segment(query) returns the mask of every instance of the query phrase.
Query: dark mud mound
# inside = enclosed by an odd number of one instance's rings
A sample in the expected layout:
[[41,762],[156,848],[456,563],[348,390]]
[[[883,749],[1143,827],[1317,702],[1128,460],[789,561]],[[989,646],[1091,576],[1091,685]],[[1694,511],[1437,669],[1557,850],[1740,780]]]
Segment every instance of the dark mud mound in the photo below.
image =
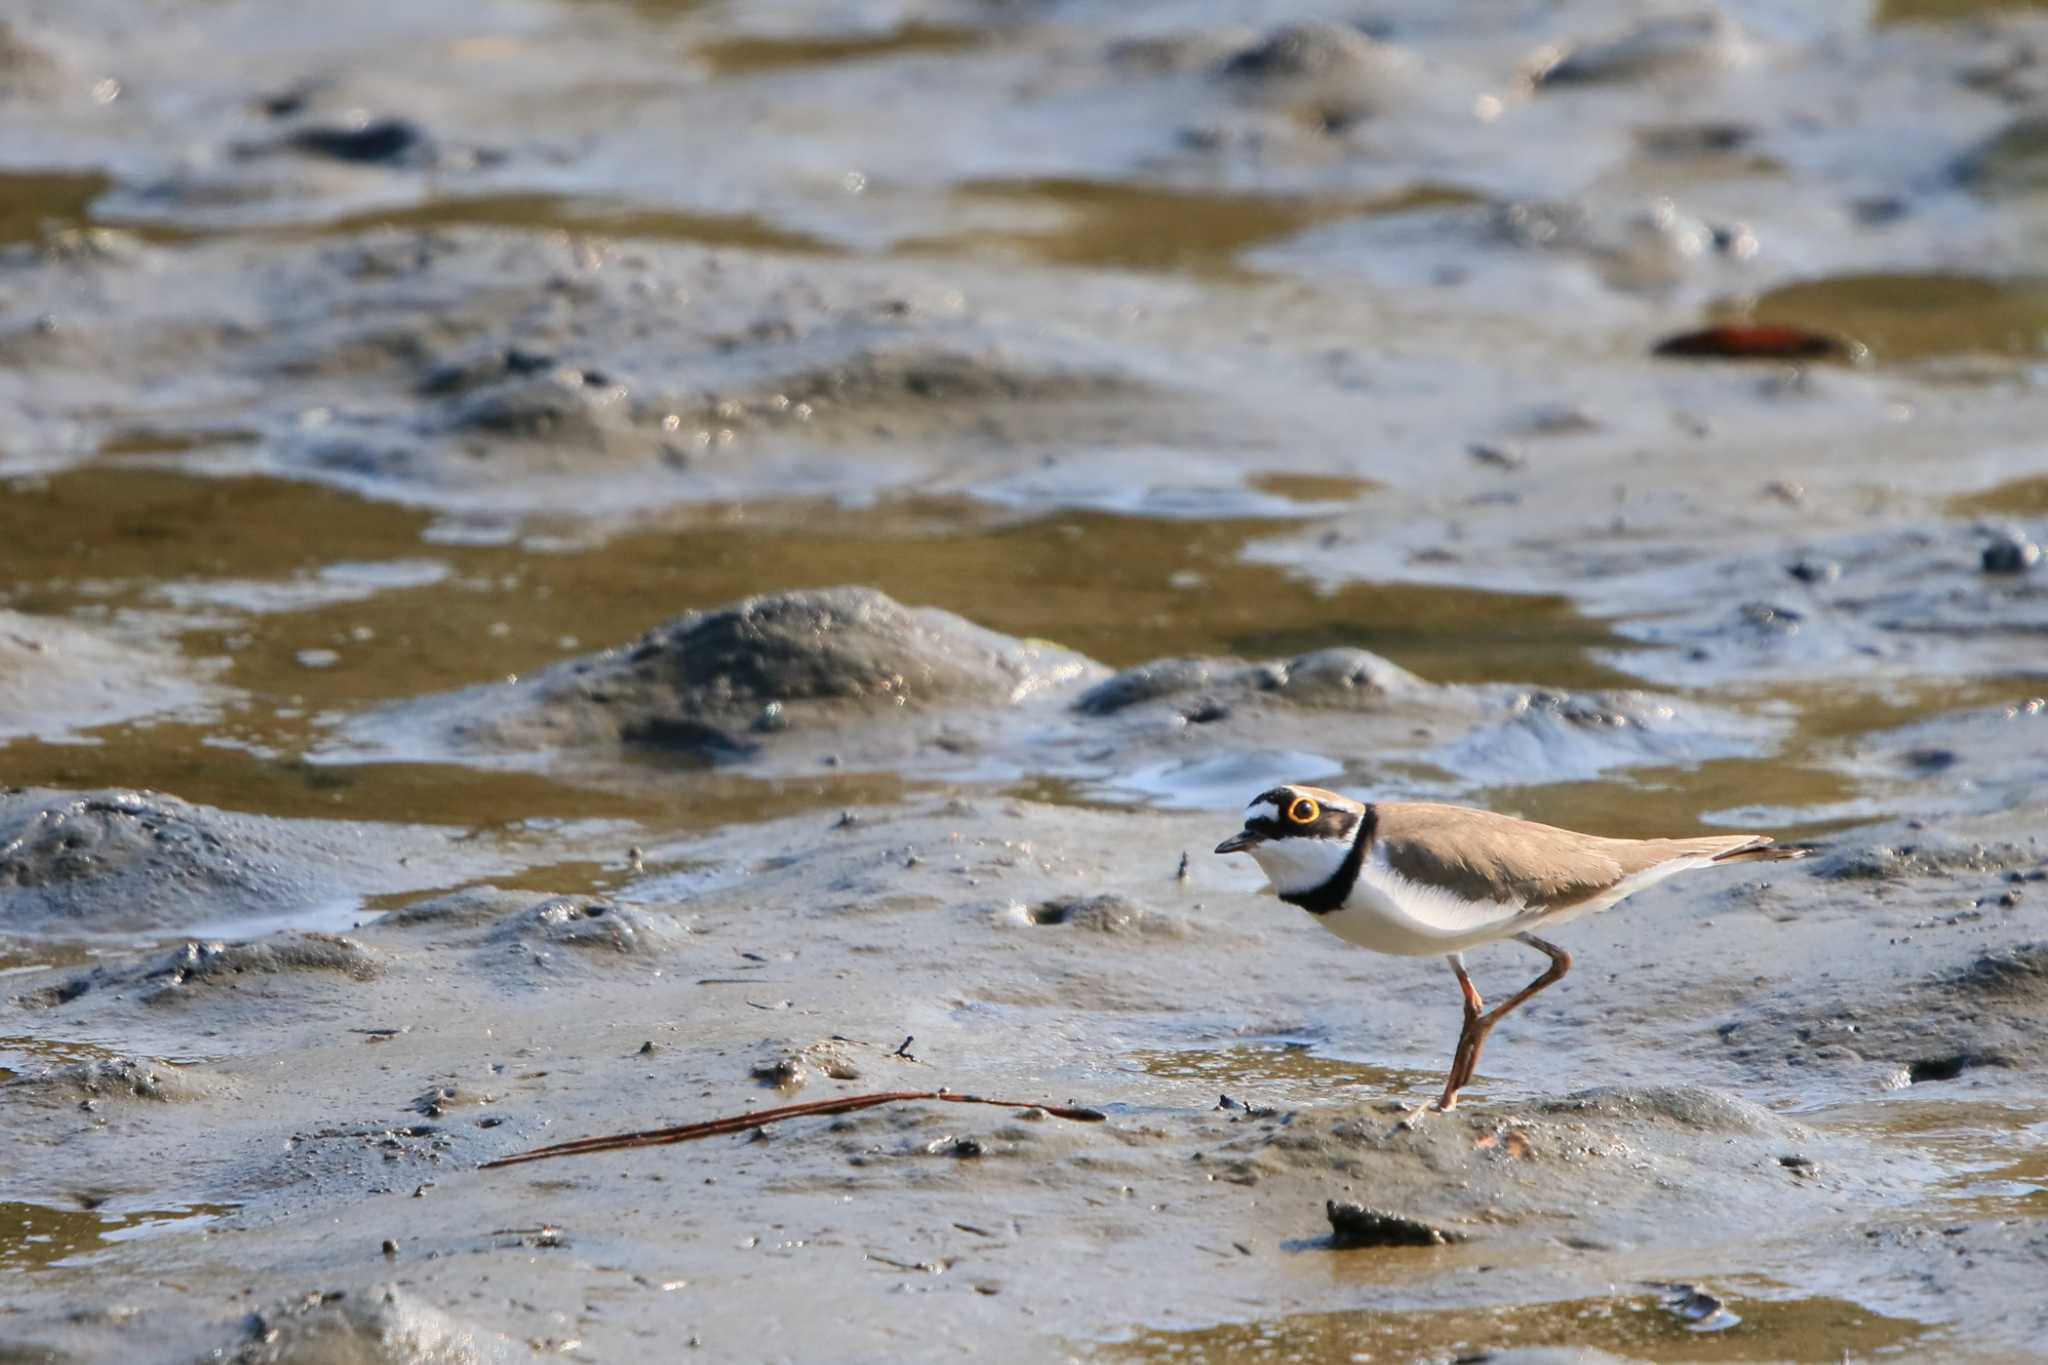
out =
[[511,1343],[497,1334],[449,1316],[408,1291],[394,1286],[381,1289],[314,1292],[252,1314],[245,1325],[242,1343],[225,1357],[237,1365],[479,1365],[515,1358]]
[[24,933],[169,931],[260,916],[282,916],[383,888],[422,869],[393,872],[408,858],[419,858],[446,841],[421,831],[382,826],[368,839],[362,825],[265,819],[199,806],[162,793],[115,789],[81,793],[39,789],[0,789],[0,928]]
[[2048,1065],[2048,943],[2030,942],[1987,951],[1959,966],[1931,972],[1903,983],[1874,981],[1864,990],[1755,1010],[1722,1023],[1716,1031],[1731,1058],[1760,1072],[1774,1073],[1785,1067],[1812,1077],[1832,1072],[1866,1084],[1894,1088],[1960,1082],[1967,1085],[2001,1074],[2038,1076]]
[[1275,103],[1305,112],[1313,110],[1324,128],[1332,128],[1387,112],[1418,97],[1427,81],[1425,66],[1413,52],[1372,37],[1358,27],[1332,22],[1311,22],[1280,27],[1224,58],[1217,70],[1234,94],[1262,103]]
[[1658,1227],[1675,1213],[1702,1219],[1702,1226],[1739,1227],[1779,1202],[1793,1176],[1777,1159],[1785,1151],[1808,1151],[1818,1140],[1812,1132],[1732,1096],[1700,1087],[1603,1088],[1512,1112],[1429,1114],[1410,1131],[1381,1109],[1320,1108],[1214,1126],[1221,1141],[1196,1157],[1215,1180],[1262,1187],[1261,1203],[1284,1208],[1301,1201],[1303,1231],[1324,1199],[1360,1200],[1401,1227],[1427,1229],[1445,1238],[1508,1242],[1553,1234],[1559,1208],[1571,1207],[1573,1234],[1633,1244],[1654,1239]]
[[142,907],[216,905],[224,901],[273,901],[281,895],[283,878],[261,858],[249,858],[221,815],[157,793],[113,790],[79,795],[32,789],[0,793],[0,885],[10,893],[0,905],[0,915],[11,928],[50,928],[52,920],[67,920],[89,928],[138,926],[161,917]]
[[490,924],[532,906],[534,900],[530,894],[487,886],[469,888],[419,901],[388,912],[374,922],[378,932],[395,929],[430,932],[467,930]]
[[961,703],[1004,708],[1087,679],[1098,667],[1070,652],[987,631],[945,611],[909,608],[870,588],[838,588],[760,596],[718,610],[691,614],[650,632],[630,646],[556,666],[512,687],[476,688],[372,716],[357,732],[369,736],[395,728],[460,751],[539,752],[624,746],[709,763],[732,761],[848,720],[872,721]]
[[[2032,544],[2032,532],[1998,526],[1943,523],[1852,534],[1807,546],[1781,560],[1749,553],[1706,565],[1682,583],[1653,571],[1647,580],[1665,597],[1665,616],[1624,626],[1624,633],[1666,648],[1625,654],[1619,662],[1631,672],[1653,680],[1701,687],[1728,680],[1832,675],[1850,671],[1872,674],[2024,673],[2038,667],[2048,623],[2048,574],[1996,568],[2000,546]],[[1674,583],[1694,599],[1675,610],[1669,598]]]
[[1939,835],[1917,834],[1909,838],[1869,843],[1847,839],[1839,846],[1825,851],[1812,869],[1816,876],[1835,881],[1864,881],[1876,883],[1903,883],[1926,877],[1981,876],[2038,867],[2045,861],[2041,852],[2006,843],[1956,842]]
[[562,897],[536,904],[501,923],[492,936],[500,941],[522,945],[538,952],[550,947],[565,947],[593,953],[633,957],[651,957],[661,954],[671,945],[675,935],[665,916],[658,918],[635,908],[582,899]]
[[1641,81],[1678,74],[1703,75],[1741,62],[1750,48],[1737,23],[1718,11],[1705,9],[1694,13],[1652,18],[1624,32],[1572,47],[1562,57],[1539,74],[1539,86],[1567,86]]
[[1637,691],[1569,692],[1511,689],[1495,701],[1498,710],[1471,735],[1429,753],[1431,763],[1486,784],[1555,782],[1588,779],[1612,769],[1637,766],[1694,765],[1708,760],[1767,753],[1785,725],[1662,695]]
[[[181,249],[174,262],[147,243],[17,272],[19,327],[0,327],[0,356],[44,374],[94,380],[44,386],[10,413],[84,450],[121,430],[106,413],[156,410],[145,395],[172,379],[189,385],[194,403],[152,425],[165,433],[250,432],[265,472],[289,471],[382,497],[545,512],[618,513],[659,503],[913,485],[939,466],[922,442],[940,437],[1014,468],[1025,442],[1065,447],[1130,429],[1134,411],[1153,411],[1161,427],[1187,420],[1192,396],[1173,393],[1172,361],[1080,326],[1027,316],[921,267],[835,259],[821,251],[737,255],[686,241],[665,242],[661,210],[582,218],[574,204],[543,193],[514,193],[391,210],[398,226],[305,243],[220,236]],[[356,134],[318,134],[327,153],[244,158],[221,169],[265,178],[267,196],[301,172],[382,177],[443,143],[374,122]],[[177,194],[121,187],[99,209],[175,216]],[[562,232],[516,231],[533,218]]]
[[68,1064],[9,1082],[4,1088],[5,1095],[48,1104],[76,1105],[104,1101],[182,1102],[206,1098],[217,1088],[211,1080],[164,1062],[144,1058],[122,1057]]
[[87,996],[105,993],[133,994],[144,1004],[169,1004],[222,992],[298,995],[295,982],[306,977],[324,975],[356,982],[370,981],[383,971],[379,959],[351,938],[333,934],[308,932],[284,934],[253,943],[187,942],[166,955],[127,964],[99,967],[21,998],[23,1004],[38,1008],[59,1008]]
[[1784,1134],[1791,1130],[1787,1123],[1759,1105],[1719,1091],[1699,1086],[1677,1086],[1642,1089],[1601,1087],[1544,1104],[1540,1112],[1554,1117],[1628,1122],[1708,1134]]
[[1205,705],[1226,706],[1232,701],[1266,696],[1306,705],[1369,709],[1428,695],[1431,685],[1380,656],[1358,649],[1333,647],[1287,660],[1248,664],[1237,660],[1188,658],[1159,660],[1130,668],[1086,691],[1074,705],[1085,715],[1108,716],[1145,703],[1195,696],[1197,712]]
[[2034,942],[1986,953],[1952,980],[1957,993],[1991,1007],[2048,1021],[2048,942]]
[[[1909,809],[1918,820],[1992,814],[2028,805],[2048,784],[2048,698],[2033,694],[2004,704],[1943,713],[1896,729],[1858,736],[1835,746],[1830,765],[1855,780],[1863,799],[1819,812],[1820,818],[1864,817]],[[1983,871],[1994,857],[2017,869],[2032,866],[2039,860],[2010,845],[1998,849],[1924,848],[1936,842],[1922,835],[1911,842],[1923,846],[1922,859],[1935,856],[1960,870],[1973,860]],[[2020,686],[2031,692],[2042,689],[2041,679],[2028,678]]]
[[1083,693],[1073,708],[1083,717],[1120,719],[1126,731],[1171,745],[1183,745],[1190,727],[1200,726],[1202,740],[1323,756],[1350,772],[1400,754],[1422,759],[1462,782],[1486,784],[1580,780],[1617,768],[1690,764],[1766,752],[1784,728],[1781,723],[1652,693],[1633,691],[1571,693],[1537,688],[1433,684],[1366,650],[1333,647],[1291,659],[1250,663],[1227,659],[1180,658],[1155,661],[1125,670]]
[[1958,178],[1974,192],[1989,195],[2037,193],[2048,188],[2048,114],[2036,113],[2022,114],[1964,154],[1956,166]]

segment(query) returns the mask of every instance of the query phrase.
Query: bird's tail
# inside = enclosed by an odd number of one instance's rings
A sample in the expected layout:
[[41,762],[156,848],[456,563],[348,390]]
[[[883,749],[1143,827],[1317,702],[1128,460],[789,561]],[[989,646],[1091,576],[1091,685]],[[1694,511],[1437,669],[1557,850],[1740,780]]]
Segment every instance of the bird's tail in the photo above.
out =
[[1747,841],[1713,855],[1711,861],[1716,864],[1746,862],[1785,861],[1806,857],[1810,849],[1794,847],[1778,847],[1769,835],[1737,836]]

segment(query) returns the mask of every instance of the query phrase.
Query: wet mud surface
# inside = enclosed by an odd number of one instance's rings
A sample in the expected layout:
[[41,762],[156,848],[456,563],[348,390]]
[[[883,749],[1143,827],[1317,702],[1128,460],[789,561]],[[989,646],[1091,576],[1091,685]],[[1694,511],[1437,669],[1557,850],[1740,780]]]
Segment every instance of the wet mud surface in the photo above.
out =
[[[777,1360],[2020,1361],[2048,1356],[2048,391],[2047,16],[2026,4],[1459,7],[906,3],[748,6],[608,0],[336,5],[30,3],[0,19],[0,1117],[0,1358],[195,1361]],[[1815,856],[1660,885],[1562,935],[1579,968],[1504,1028],[1458,1112],[1397,1125],[1440,1086],[1458,1014],[1445,966],[1349,950],[1210,850],[1252,793],[1281,780],[1478,804],[1621,836],[1766,829]],[[1100,1108],[1104,1123],[939,1104],[790,1120],[738,1137],[486,1171],[479,1164],[539,1145],[838,1095],[938,1088]],[[1806,357],[1704,357],[1674,336],[1791,328]],[[1536,971],[1512,943],[1472,955],[1489,999]]]

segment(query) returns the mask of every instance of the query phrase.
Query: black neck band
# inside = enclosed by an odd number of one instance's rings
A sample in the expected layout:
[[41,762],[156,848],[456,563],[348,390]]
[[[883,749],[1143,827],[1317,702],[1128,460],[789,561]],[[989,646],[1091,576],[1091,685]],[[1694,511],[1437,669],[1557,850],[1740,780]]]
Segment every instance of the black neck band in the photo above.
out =
[[1363,810],[1350,848],[1342,864],[1325,882],[1304,891],[1280,894],[1279,899],[1319,916],[1333,912],[1345,905],[1356,882],[1377,825],[1376,807],[1368,802]]

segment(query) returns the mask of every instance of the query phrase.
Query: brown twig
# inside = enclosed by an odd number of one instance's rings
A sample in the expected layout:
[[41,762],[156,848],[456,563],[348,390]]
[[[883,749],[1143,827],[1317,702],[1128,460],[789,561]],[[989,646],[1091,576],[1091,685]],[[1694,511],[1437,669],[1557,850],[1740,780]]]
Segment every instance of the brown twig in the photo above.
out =
[[630,1133],[588,1138],[544,1146],[484,1163],[480,1169],[492,1169],[557,1157],[678,1143],[756,1129],[784,1119],[852,1112],[895,1102],[926,1101],[988,1105],[1017,1109],[1041,1109],[1052,1116],[1078,1122],[1101,1122],[1106,1115],[1088,1108],[1047,1105],[933,1091],[900,1091],[848,1096],[805,1102],[693,1123]]

